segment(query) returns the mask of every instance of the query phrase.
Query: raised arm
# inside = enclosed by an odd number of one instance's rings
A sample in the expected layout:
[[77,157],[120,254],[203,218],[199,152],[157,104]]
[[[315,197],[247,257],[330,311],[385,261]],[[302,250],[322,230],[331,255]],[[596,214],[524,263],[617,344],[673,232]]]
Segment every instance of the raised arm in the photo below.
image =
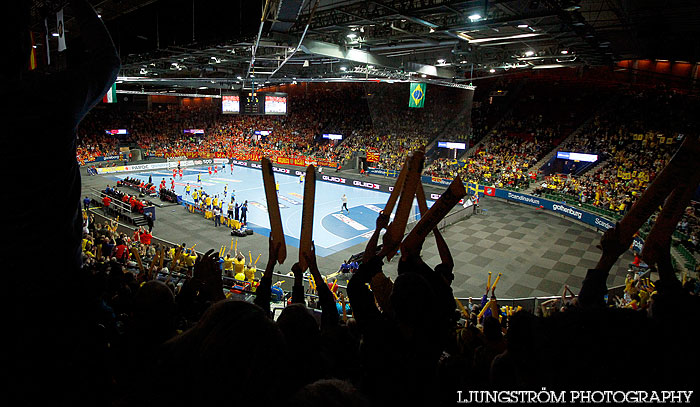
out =
[[353,316],[358,322],[362,326],[377,320],[382,316],[375,304],[375,299],[373,294],[369,289],[367,285],[372,279],[373,276],[381,272],[383,263],[379,257],[375,256],[368,261],[361,264],[348,283],[347,292],[353,312]]
[[376,252],[377,244],[380,232],[382,229],[386,229],[390,219],[389,215],[385,214],[382,211],[377,218],[375,231],[367,243],[365,251],[363,255],[362,262],[364,263],[369,262],[372,258],[376,256]]
[[311,247],[312,253],[304,253],[306,262],[308,266],[317,288],[317,291],[322,311],[321,320],[321,329],[324,330],[337,326],[339,323],[339,317],[336,305],[335,297],[323,279],[317,265],[315,253],[315,246],[313,243]]
[[598,263],[594,269],[588,270],[587,274],[582,284],[582,287],[579,293],[579,304],[584,307],[597,306],[605,306],[604,297],[607,291],[606,281],[610,270],[618,259],[630,246],[630,242],[623,242],[616,224],[616,226],[606,231],[602,237],[599,247],[603,250]]
[[292,266],[291,270],[294,276],[294,284],[292,290],[292,303],[298,303],[306,305],[304,295],[303,276],[303,272],[298,262]]
[[270,235],[269,242],[269,250],[268,261],[264,273],[256,290],[256,296],[254,303],[262,308],[266,313],[266,315],[270,316],[270,308],[271,292],[272,278],[274,266],[277,260],[277,256],[282,242],[274,242]]
[[441,260],[441,264],[434,268],[445,280],[449,285],[454,280],[454,276],[453,272],[454,266],[454,262],[450,251],[446,242],[440,232],[439,232],[436,227],[433,231],[435,237],[436,243]]

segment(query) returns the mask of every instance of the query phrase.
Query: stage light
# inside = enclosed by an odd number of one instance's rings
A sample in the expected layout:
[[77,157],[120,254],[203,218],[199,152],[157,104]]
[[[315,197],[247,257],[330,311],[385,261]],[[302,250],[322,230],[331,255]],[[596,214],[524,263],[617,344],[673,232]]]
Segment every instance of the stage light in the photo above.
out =
[[354,33],[350,33],[345,36],[350,39],[355,39],[357,36],[358,35]]
[[527,51],[523,54],[528,57],[533,56],[535,54],[534,51],[530,50]]
[[495,73],[496,72],[495,69],[492,68],[488,71],[491,73]]
[[566,55],[570,52],[567,50],[562,50],[560,52],[562,55]]
[[481,14],[475,13],[469,16],[468,15],[468,19],[472,22],[476,21],[482,18]]
[[517,25],[517,28],[527,28],[530,26],[527,24],[521,24]]

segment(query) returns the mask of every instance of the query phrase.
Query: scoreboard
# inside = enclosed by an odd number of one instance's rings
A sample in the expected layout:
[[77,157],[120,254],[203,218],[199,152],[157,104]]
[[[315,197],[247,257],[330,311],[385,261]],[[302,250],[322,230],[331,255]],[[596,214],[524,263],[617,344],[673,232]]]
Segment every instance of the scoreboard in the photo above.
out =
[[248,92],[241,95],[241,114],[250,115],[264,115],[264,106],[262,102],[264,100],[259,93]]
[[286,93],[274,92],[251,92],[249,91],[238,94],[222,95],[222,114],[229,114],[258,115],[287,115],[287,105],[288,97]]

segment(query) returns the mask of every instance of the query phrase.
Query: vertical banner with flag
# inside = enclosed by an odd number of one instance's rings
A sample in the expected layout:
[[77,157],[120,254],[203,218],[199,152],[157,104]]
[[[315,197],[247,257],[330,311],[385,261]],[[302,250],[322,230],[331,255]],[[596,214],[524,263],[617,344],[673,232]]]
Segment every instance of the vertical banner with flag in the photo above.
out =
[[32,46],[30,54],[29,66],[29,70],[34,70],[37,68],[36,51],[36,47],[34,39],[34,33],[30,31],[31,44]]
[[49,40],[48,19],[44,18],[45,37],[46,57],[46,62],[49,66],[51,62],[50,57],[50,48],[49,44],[50,44]]
[[116,89],[116,83],[113,83],[106,94],[105,94],[102,101],[105,103],[115,103],[117,102]]
[[60,52],[66,49],[64,26],[63,8],[56,13],[57,21],[58,46],[58,51]]
[[410,90],[409,107],[420,108],[424,106],[425,95],[426,89],[426,83],[416,83],[412,82],[410,85]]

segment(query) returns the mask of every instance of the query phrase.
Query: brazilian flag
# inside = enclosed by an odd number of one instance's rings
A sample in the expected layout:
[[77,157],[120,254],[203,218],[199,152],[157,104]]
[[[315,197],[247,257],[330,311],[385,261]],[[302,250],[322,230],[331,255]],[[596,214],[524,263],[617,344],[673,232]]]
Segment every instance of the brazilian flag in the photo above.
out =
[[426,83],[413,83],[413,81],[410,85],[410,90],[409,107],[420,108],[424,106],[425,95],[426,91]]

